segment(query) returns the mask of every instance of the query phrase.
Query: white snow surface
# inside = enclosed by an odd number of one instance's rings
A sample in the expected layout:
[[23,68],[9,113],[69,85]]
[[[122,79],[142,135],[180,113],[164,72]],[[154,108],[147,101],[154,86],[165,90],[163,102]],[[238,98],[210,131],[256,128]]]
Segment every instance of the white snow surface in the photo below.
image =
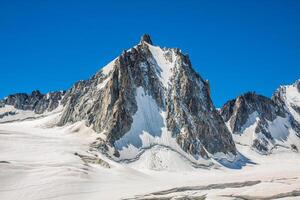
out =
[[274,140],[275,141],[271,141],[266,138],[262,133],[256,133],[255,130],[257,126],[260,119],[256,111],[249,116],[249,117],[242,129],[242,133],[238,133],[232,134],[234,139],[235,143],[241,145],[251,147],[254,140],[257,139],[261,140],[263,138],[268,141],[271,146],[271,148],[275,148],[272,151],[282,150],[280,148],[282,147],[286,149],[290,149],[291,145],[296,145],[299,149],[300,147],[300,141],[298,137],[296,136],[296,132],[292,129],[287,116],[285,119],[279,116],[274,120],[272,121],[267,121],[268,125],[268,128]]
[[109,76],[109,74],[114,68],[115,62],[117,58],[116,58],[102,68],[101,71],[103,74],[107,76],[108,74]]
[[194,170],[194,169],[191,162],[186,158],[172,149],[157,145],[146,151],[141,155],[137,161],[130,163],[127,165],[135,169],[146,169],[155,170],[162,171],[160,170],[175,171],[181,171]]
[[[181,150],[166,128],[166,113],[157,106],[155,100],[145,92],[143,88],[137,88],[136,100],[138,105],[138,110],[134,117],[134,122],[130,131],[116,143],[120,150],[122,162],[116,162],[107,158],[99,152],[90,149],[90,145],[97,137],[103,137],[84,125],[83,121],[61,127],[55,127],[61,113],[61,108],[43,115],[37,115],[30,111],[20,111],[8,105],[0,109],[0,114],[11,111],[18,112],[6,121],[0,121],[0,199],[16,200],[21,199],[37,200],[52,199],[60,200],[103,199],[115,200],[128,198],[147,197],[163,198],[168,197],[201,196],[205,195],[207,199],[236,199],[234,195],[241,195],[250,196],[254,199],[272,197],[270,196],[300,190],[300,153],[290,151],[285,148],[278,149],[269,155],[261,155],[253,151],[249,147],[254,138],[260,136],[255,133],[255,128],[259,120],[256,113],[252,114],[247,122],[241,135],[233,134],[234,139],[237,143],[237,147],[243,158],[238,162],[226,167],[216,163],[211,167],[204,167],[198,168],[194,166],[210,166],[211,162],[204,160],[196,160]],[[274,135],[276,142],[284,147],[293,144],[300,146],[300,142],[294,131],[290,128],[287,119],[279,117],[268,124]],[[74,153],[91,156],[97,156],[110,164],[110,169],[97,164],[86,163]],[[207,186],[213,184],[224,185],[218,189],[198,189],[188,190],[189,186]],[[168,193],[149,194],[150,193],[174,188],[182,188]],[[225,184],[241,182],[241,187],[233,188]],[[248,181],[259,181],[255,184],[250,186],[242,185]],[[299,195],[280,199],[300,199]],[[297,99],[289,97],[291,102],[296,103]],[[214,155],[221,158],[225,155]]]
[[16,109],[12,106],[8,105],[3,106],[5,107],[0,108],[0,115],[2,115],[10,112],[15,114],[9,114],[6,116],[2,118],[0,118],[0,122],[8,122],[16,120],[23,120],[28,118],[38,116],[32,111],[20,110]]
[[259,116],[257,112],[253,112],[253,113],[249,115],[248,119],[242,128],[242,132],[240,133],[236,133],[232,134],[234,140],[237,144],[251,147],[252,144],[254,140],[258,138],[263,137],[263,135],[259,133],[255,133],[255,130],[260,120]]
[[[175,63],[176,59],[175,58],[174,51],[169,49],[170,50],[164,50],[159,47],[158,47],[148,44],[150,50],[152,55],[158,66],[158,74],[160,75],[159,77],[165,88],[168,88],[168,83],[172,75],[172,69],[175,67]],[[171,52],[172,56],[172,62],[171,62],[167,59],[166,58],[166,51],[173,51]]]
[[110,80],[110,79],[108,76],[107,78],[102,81],[102,82],[97,85],[97,89],[100,90],[102,90],[107,84]]
[[[300,123],[300,117],[299,113],[296,112],[292,107],[292,105],[299,107],[300,107],[300,94],[295,84],[287,86],[283,86],[286,88],[286,104],[290,112],[296,120]],[[300,81],[299,79],[298,81]]]
[[[161,136],[164,128],[165,128],[164,116],[161,110],[157,105],[154,99],[149,95],[147,95],[142,87],[138,87],[136,90],[136,99],[138,111],[133,115],[133,122],[130,131],[125,134],[122,138],[115,143],[118,149],[122,149],[122,147],[132,144],[136,147],[147,146],[151,145],[152,142],[151,139],[152,138]],[[145,140],[141,140],[143,139],[140,135],[144,134],[150,134],[149,137],[144,137]]]
[[34,119],[46,116],[51,115],[55,113],[59,112],[64,108],[61,106],[59,106],[54,110],[50,112],[48,111],[46,111],[42,114],[37,114],[33,111],[27,110],[21,110],[17,109],[12,106],[8,105],[4,105],[6,106],[0,108],[0,115],[10,112],[14,114],[7,114],[9,115],[2,117],[4,118],[0,118],[0,123],[5,123],[17,121],[21,121],[30,119]]
[[[224,197],[224,195],[242,195],[264,197],[299,190],[300,186],[300,154],[287,151],[281,151],[268,156],[259,155],[243,145],[237,145],[238,150],[249,160],[244,167],[237,169],[222,167],[205,169],[201,168],[194,168],[188,163],[191,161],[182,162],[185,158],[170,149],[158,145],[145,152],[137,161],[127,164],[121,164],[108,159],[96,151],[91,151],[89,144],[99,136],[81,122],[63,127],[53,127],[61,113],[54,113],[45,117],[31,120],[0,124],[0,199],[15,200],[23,199],[34,200],[48,199],[63,200],[78,200],[85,199],[94,200],[105,199],[114,200],[134,197],[138,195],[146,195],[153,192],[169,189],[176,187],[205,186],[212,184],[225,184],[223,188],[217,189],[199,189],[178,191],[174,190],[169,193],[163,194],[149,195],[153,197],[174,197],[206,195],[206,199],[236,199],[232,197]],[[111,168],[106,168],[96,164],[85,164],[74,152],[86,155],[92,155],[96,154],[110,164]],[[231,188],[225,183],[245,182],[247,181],[261,181],[253,185]],[[296,196],[285,199],[300,199]]]
[[[196,160],[194,157],[186,153],[180,148],[175,139],[167,129],[166,122],[166,112],[159,108],[156,102],[151,95],[147,95],[143,87],[137,87],[136,92],[137,111],[133,117],[133,122],[129,131],[121,138],[115,142],[115,146],[119,151],[120,157],[116,159],[120,161],[125,160],[130,160],[135,159],[143,154],[153,147],[157,145],[165,148],[161,149],[169,149],[168,151],[172,153],[174,159],[173,163],[177,160],[182,160],[182,162],[192,162],[197,163],[203,165],[210,165],[212,161],[205,160],[200,158]],[[162,154],[167,156],[162,160],[166,159],[166,160],[170,159],[169,154]],[[153,162],[157,162],[157,160]]]

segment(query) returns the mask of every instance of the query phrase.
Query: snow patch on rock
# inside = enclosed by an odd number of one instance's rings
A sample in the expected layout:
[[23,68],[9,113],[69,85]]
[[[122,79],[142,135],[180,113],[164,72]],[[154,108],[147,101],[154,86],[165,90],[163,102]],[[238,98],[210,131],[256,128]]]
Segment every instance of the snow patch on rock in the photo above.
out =
[[149,44],[148,43],[149,49],[150,51],[158,65],[158,74],[160,75],[159,77],[165,88],[168,88],[168,83],[172,75],[172,70],[175,65],[175,59],[174,51],[172,50],[166,50],[167,51],[172,51],[172,59],[171,57],[172,62],[166,59],[166,54],[165,50],[162,49],[159,47],[153,46]]

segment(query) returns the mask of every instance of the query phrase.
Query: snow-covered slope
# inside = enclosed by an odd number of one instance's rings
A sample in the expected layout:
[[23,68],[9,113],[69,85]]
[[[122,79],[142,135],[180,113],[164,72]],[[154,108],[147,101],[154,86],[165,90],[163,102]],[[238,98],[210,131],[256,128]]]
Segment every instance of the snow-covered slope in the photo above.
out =
[[234,140],[237,144],[246,145],[258,152],[264,154],[268,154],[278,150],[287,149],[298,151],[300,147],[300,130],[298,120],[299,114],[298,112],[300,95],[298,87],[299,87],[299,80],[295,84],[288,86],[283,86],[278,89],[273,96],[272,99],[253,93],[247,93],[238,97],[237,99],[227,102],[221,110],[222,117],[231,131],[232,131]]
[[205,199],[209,200],[222,199],[230,200],[239,199],[276,199],[276,197],[287,197],[283,199],[299,199],[300,177],[299,173],[300,157],[299,153],[281,152],[267,156],[262,156],[250,151],[242,145],[237,145],[239,151],[251,161],[241,169],[219,168],[215,169],[194,168],[189,161],[175,152],[161,146],[157,146],[146,152],[135,162],[131,162],[126,165],[111,161],[96,151],[90,149],[90,145],[99,135],[80,122],[62,127],[53,127],[60,113],[33,120],[0,124],[0,199],[18,200],[22,199],[39,200],[44,199],[67,200],[79,200],[86,199],[91,200],[108,199],[113,200],[128,199]]
[[279,87],[273,96],[273,100],[280,105],[282,105],[292,116],[296,121],[296,122],[300,124],[300,80],[297,80],[296,82],[291,85],[283,86]]
[[0,122],[2,123],[6,122],[10,122],[19,120],[23,120],[33,118],[38,115],[33,112],[34,111],[22,110],[17,109],[13,106],[7,105],[2,106],[4,107],[0,107]]

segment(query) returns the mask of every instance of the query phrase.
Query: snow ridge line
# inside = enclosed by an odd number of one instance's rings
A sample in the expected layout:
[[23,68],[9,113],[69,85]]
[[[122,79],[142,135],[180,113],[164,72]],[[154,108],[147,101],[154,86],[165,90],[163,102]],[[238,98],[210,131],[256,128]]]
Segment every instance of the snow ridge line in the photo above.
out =
[[[148,150],[149,150],[154,147],[162,147],[172,151],[176,153],[188,162],[195,168],[197,168],[208,169],[214,165],[215,165],[212,161],[212,163],[207,165],[198,163],[192,161],[184,155],[178,151],[166,145],[160,144],[153,144],[147,147],[144,147],[140,148],[140,152],[137,154],[135,158],[131,159],[126,159],[116,160],[118,161],[117,162],[121,163],[125,163],[127,164],[132,163],[136,161]],[[108,154],[108,153],[104,151],[104,152],[101,151],[104,155],[113,161],[115,161],[117,161]]]

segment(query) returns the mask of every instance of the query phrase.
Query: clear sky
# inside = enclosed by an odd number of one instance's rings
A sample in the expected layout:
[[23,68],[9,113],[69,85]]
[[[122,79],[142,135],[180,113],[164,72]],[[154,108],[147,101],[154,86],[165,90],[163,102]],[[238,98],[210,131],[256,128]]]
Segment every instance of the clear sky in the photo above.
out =
[[43,92],[69,88],[77,80],[86,79],[111,60],[120,54],[123,49],[127,49],[138,43],[141,35],[148,32],[156,45],[181,48],[184,52],[189,54],[193,65],[203,78],[210,80],[212,97],[215,105],[219,107],[228,100],[233,98],[242,93],[252,90],[269,97],[280,84],[289,84],[300,78],[300,0],[239,0],[235,1],[229,0],[197,0],[158,0],[92,1],[88,0],[80,1],[72,0],[46,1],[0,0],[0,98],[12,93],[21,92],[29,92],[37,88]]

